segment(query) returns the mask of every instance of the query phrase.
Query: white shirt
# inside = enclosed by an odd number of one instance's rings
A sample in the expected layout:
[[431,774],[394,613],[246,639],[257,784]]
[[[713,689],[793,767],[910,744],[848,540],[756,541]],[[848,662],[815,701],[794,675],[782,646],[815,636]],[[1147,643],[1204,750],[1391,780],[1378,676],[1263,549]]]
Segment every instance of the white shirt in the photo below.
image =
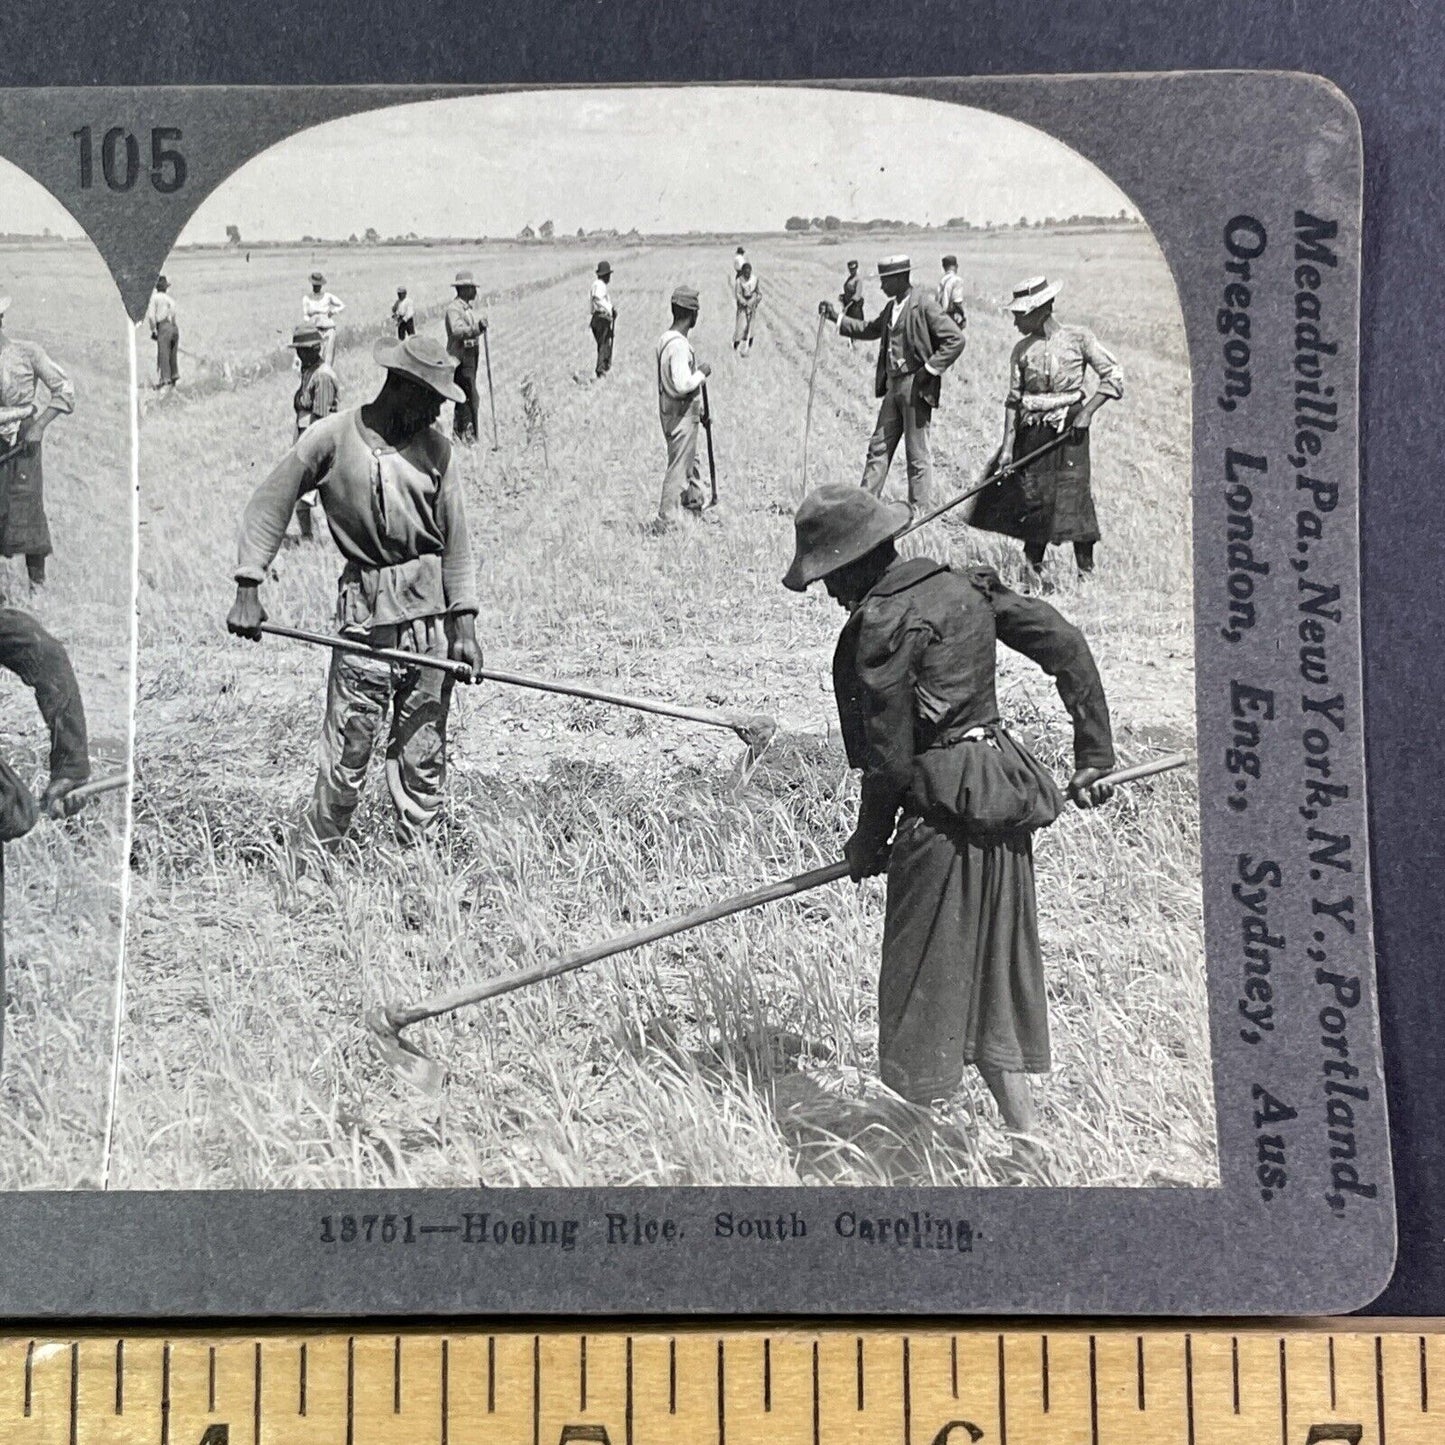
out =
[[308,292],[303,298],[303,320],[315,325],[319,330],[329,330],[335,327],[334,316],[345,309],[343,303],[331,293],[324,291],[318,295]]
[[153,333],[162,322],[176,322],[178,315],[177,305],[167,292],[153,291],[144,319],[145,323]]
[[680,333],[671,329],[664,333],[658,344],[659,387],[663,393],[674,398],[689,396],[698,390],[706,379],[705,375],[695,368],[693,351],[690,342]]
[[955,305],[962,305],[963,279],[955,272],[946,272],[943,277],[938,288],[937,298],[940,306],[946,313]]
[[747,259],[745,253],[734,253],[733,262],[735,274],[740,272],[742,266]]
[[593,282],[591,288],[591,314],[611,317],[613,313],[607,282],[598,276]]

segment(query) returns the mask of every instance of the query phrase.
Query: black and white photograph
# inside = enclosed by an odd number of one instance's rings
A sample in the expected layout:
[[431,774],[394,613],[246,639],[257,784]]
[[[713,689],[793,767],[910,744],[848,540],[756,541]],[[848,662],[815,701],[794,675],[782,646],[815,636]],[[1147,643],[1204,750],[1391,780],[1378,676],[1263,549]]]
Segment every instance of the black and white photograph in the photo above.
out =
[[157,353],[141,384],[137,796],[113,1171],[118,1187],[194,1189],[593,1185],[924,1185],[1209,1188],[1219,1183],[1205,985],[1194,718],[1190,369],[1177,288],[1134,202],[1097,167],[1039,129],[981,110],[898,96],[736,88],[476,96],[371,111],[300,132],[236,170],[189,218],[148,304]]
[[131,700],[133,538],[128,321],[107,265],[90,240],[55,198],[9,162],[0,160],[0,670],[0,1053],[0,1189],[99,1189],[106,1181],[106,1138],[114,1096],[113,1046],[120,967]]

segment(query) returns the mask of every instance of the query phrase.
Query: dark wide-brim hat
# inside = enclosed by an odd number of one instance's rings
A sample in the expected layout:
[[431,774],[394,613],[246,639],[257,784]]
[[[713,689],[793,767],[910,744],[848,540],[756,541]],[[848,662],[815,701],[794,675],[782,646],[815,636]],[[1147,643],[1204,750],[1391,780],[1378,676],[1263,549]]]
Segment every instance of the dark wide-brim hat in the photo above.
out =
[[400,372],[420,381],[445,399],[458,403],[465,401],[465,395],[454,380],[457,363],[439,342],[430,337],[415,335],[396,341],[381,338],[374,344],[372,354],[376,363],[389,371]]
[[782,580],[787,589],[802,593],[812,583],[861,558],[881,544],[894,538],[909,525],[913,514],[908,504],[883,501],[859,485],[846,484],[824,484],[807,495],[794,516],[796,547],[794,560]]
[[597,275],[604,278],[609,277],[612,273],[612,269],[609,263],[605,260],[598,263],[596,270]]
[[318,348],[322,345],[321,333],[315,325],[308,323],[299,323],[293,329],[293,336],[290,344],[293,349]]
[[320,271],[312,271],[309,278],[312,283],[324,284],[325,280],[324,274]]
[[156,287],[157,291],[167,291],[169,285],[167,277],[163,274],[157,276]]

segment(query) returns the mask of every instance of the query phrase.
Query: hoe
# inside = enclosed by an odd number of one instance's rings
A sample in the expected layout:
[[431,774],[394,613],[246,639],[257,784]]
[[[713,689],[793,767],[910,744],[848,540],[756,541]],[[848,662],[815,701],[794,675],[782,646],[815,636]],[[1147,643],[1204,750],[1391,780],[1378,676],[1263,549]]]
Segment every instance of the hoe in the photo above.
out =
[[[709,711],[511,672],[484,668],[477,675],[485,681],[571,696],[733,731],[747,745],[746,768],[752,768],[773,739],[777,723],[767,715]],[[426,667],[446,672],[463,682],[471,681],[472,671],[465,663],[380,647],[340,636],[320,634],[263,622],[259,628],[263,633],[323,646],[336,651],[369,656],[403,665]]]
[[[440,1092],[446,1078],[446,1069],[402,1035],[409,1026],[558,977],[587,965],[748,910],[791,897],[849,876],[848,863],[838,861],[646,926],[541,966],[468,985],[410,1006],[381,1005],[368,1013],[365,1027],[382,1061],[413,1087],[434,1094]],[[1098,781],[1114,786],[1185,767],[1192,760],[1187,754],[1177,753],[1107,775]]]

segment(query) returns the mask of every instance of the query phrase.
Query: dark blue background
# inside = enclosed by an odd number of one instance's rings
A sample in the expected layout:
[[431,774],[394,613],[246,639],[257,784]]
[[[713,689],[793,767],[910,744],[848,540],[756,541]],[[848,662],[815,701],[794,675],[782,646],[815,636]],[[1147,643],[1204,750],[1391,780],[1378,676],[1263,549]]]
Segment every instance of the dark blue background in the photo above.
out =
[[[1350,96],[1362,117],[1366,162],[1362,439],[1366,673],[1374,882],[1401,1231],[1398,1275],[1375,1311],[1445,1315],[1445,1013],[1434,988],[1445,925],[1445,888],[1438,837],[1445,783],[1444,669],[1436,642],[1445,619],[1442,431],[1445,427],[1445,336],[1442,332],[1441,119],[1445,101],[1445,5],[1438,0],[1035,0],[896,0],[867,6],[848,0],[642,0],[627,6],[595,0],[514,0],[506,5],[385,0],[304,6],[161,2],[134,9],[98,0],[9,0],[0,23],[0,85],[721,80],[1238,68],[1303,70],[1327,75]],[[919,134],[912,161],[926,166],[929,137]]]

